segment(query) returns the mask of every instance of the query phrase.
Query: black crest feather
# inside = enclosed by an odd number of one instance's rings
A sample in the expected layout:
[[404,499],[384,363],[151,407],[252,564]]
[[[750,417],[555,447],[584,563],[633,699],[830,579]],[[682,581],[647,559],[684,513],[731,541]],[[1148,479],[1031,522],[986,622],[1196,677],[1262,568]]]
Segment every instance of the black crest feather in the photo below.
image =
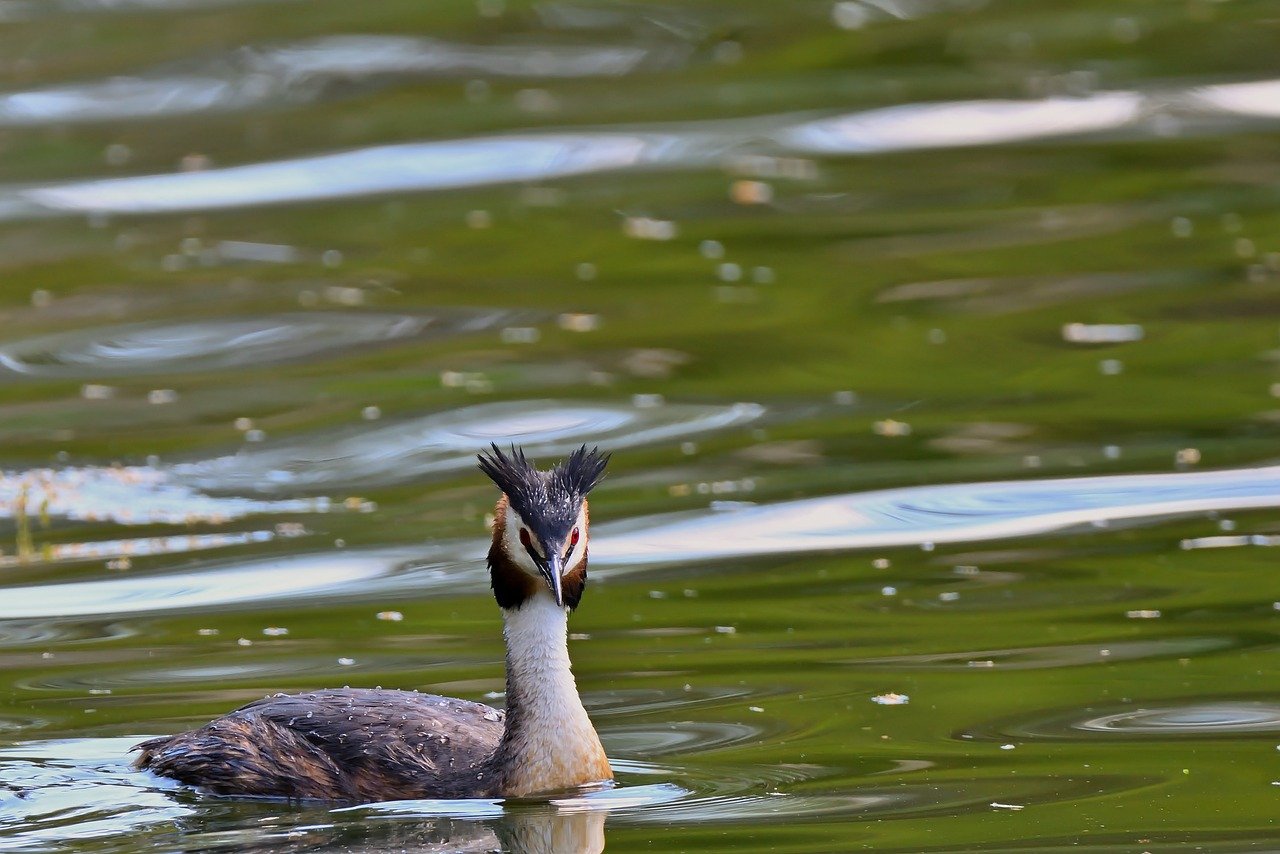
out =
[[491,452],[478,454],[479,467],[507,496],[511,506],[543,542],[560,542],[570,533],[584,498],[600,482],[610,457],[596,448],[589,449],[584,445],[548,471],[539,471],[522,450],[512,445],[509,453],[505,453],[494,443]]

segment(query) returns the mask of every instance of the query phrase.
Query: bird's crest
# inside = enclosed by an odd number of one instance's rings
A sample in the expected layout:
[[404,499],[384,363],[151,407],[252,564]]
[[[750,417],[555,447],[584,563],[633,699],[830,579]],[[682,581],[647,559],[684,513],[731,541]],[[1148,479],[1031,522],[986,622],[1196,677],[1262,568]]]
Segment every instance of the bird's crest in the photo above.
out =
[[572,527],[583,499],[601,480],[610,457],[598,449],[582,446],[548,471],[539,471],[519,447],[512,445],[509,453],[505,453],[494,443],[491,452],[478,453],[479,467],[507,496],[511,506],[537,534],[562,535]]

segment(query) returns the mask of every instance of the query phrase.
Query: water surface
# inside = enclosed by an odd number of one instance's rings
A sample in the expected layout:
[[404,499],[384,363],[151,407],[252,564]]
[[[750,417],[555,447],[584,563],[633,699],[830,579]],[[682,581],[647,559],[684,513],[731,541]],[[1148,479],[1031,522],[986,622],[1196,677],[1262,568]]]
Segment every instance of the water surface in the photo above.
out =
[[[1280,509],[1280,230],[1275,10],[1255,0],[1166,4],[938,0],[704,3],[475,1],[434,4],[264,0],[0,0],[0,732],[0,849],[22,851],[847,851],[1235,851],[1276,849]],[[570,628],[577,680],[618,774],[618,787],[529,801],[411,801],[340,808],[210,798],[130,768],[130,747],[273,692],[342,685],[414,688],[503,704],[502,647],[483,562],[494,491],[472,467],[476,450],[514,442],[547,461],[585,443],[614,452],[608,477],[592,496],[592,582]]]

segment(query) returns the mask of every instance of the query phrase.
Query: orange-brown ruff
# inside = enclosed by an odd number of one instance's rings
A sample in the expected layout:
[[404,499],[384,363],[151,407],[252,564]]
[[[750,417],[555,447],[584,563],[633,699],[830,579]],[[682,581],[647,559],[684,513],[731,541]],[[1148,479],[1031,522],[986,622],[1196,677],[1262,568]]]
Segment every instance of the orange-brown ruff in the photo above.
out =
[[609,763],[577,692],[567,651],[567,615],[579,602],[587,579],[588,493],[602,477],[608,456],[584,446],[549,471],[538,471],[516,447],[507,455],[496,447],[480,457],[480,467],[501,489],[488,559],[493,592],[503,612],[507,676],[506,712],[463,700],[396,690],[330,689],[293,695],[278,694],[249,704],[195,730],[142,742],[136,765],[215,794],[358,802],[414,798],[519,797],[613,779]]

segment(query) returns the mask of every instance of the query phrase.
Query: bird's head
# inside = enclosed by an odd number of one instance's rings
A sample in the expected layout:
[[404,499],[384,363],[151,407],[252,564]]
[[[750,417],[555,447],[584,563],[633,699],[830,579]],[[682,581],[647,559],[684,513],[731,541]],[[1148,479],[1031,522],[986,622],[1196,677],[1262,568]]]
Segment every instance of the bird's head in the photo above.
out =
[[610,457],[584,445],[549,470],[540,471],[514,446],[506,454],[494,444],[491,452],[479,453],[479,467],[503,492],[496,505],[493,538],[488,560],[495,597],[502,608],[518,608],[534,595],[550,595],[559,607],[576,608],[586,582],[588,527],[588,493],[600,480]]

